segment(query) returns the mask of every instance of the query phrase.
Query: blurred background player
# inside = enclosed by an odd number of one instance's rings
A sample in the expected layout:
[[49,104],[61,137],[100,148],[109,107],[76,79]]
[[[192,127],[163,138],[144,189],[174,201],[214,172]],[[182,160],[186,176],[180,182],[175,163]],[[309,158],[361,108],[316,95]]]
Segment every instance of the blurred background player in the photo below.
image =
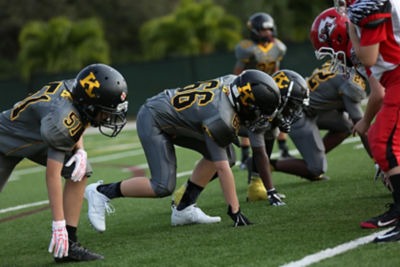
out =
[[[122,129],[126,122],[127,102],[127,86],[124,78],[118,71],[106,65],[100,64],[93,64],[81,70],[75,79],[51,82],[34,94],[15,104],[13,108],[0,114],[0,191],[2,190],[14,168],[22,159],[27,158],[39,164],[46,166],[46,180],[50,205],[53,217],[52,228],[52,236],[48,252],[54,252],[54,258],[56,262],[98,260],[104,257],[85,248],[79,244],[76,235],[87,177],[91,176],[92,170],[83,147],[82,134],[89,125],[99,128],[100,132],[108,136],[116,136]],[[63,193],[61,176],[65,177],[65,185]]]
[[[251,15],[247,23],[250,40],[248,39],[243,40],[235,47],[235,53],[237,60],[234,70],[234,74],[237,75],[246,69],[257,69],[271,75],[279,69],[280,62],[285,54],[286,52],[286,47],[277,37],[277,31],[275,23],[273,19],[269,14],[260,12]],[[249,153],[250,143],[247,137],[241,137],[241,162],[240,169],[244,170],[247,166],[246,163],[249,157]],[[278,142],[282,157],[290,157],[287,145],[286,144],[286,135],[282,132],[278,137]]]
[[171,225],[180,225],[198,223],[213,223],[220,222],[221,217],[211,217],[202,212],[195,204],[198,197],[203,189],[216,173],[220,179],[223,194],[228,205],[228,214],[234,222],[234,226],[242,226],[250,224],[249,220],[241,213],[233,176],[226,151],[226,147],[237,139],[237,135],[241,124],[251,129],[255,129],[263,125],[275,115],[280,102],[280,93],[275,82],[269,75],[257,70],[247,70],[238,75],[228,75],[204,82],[197,82],[186,87],[166,90],[147,100],[140,110],[137,117],[137,126],[138,134],[144,150],[151,174],[151,179],[144,177],[136,177],[123,181],[103,186],[100,182],[87,186],[85,193],[89,209],[88,213],[89,219],[94,228],[99,231],[105,231],[105,215],[107,204],[110,200],[119,197],[164,197],[170,195],[174,191],[176,183],[176,158],[174,145],[185,147],[199,152],[203,157],[196,165],[179,205],[172,210]]
[[[348,51],[351,47],[347,35],[347,29],[348,19],[338,14],[334,8],[330,8],[318,15],[312,24],[310,36],[318,58],[329,56],[334,58],[327,61],[319,68],[315,69],[307,81],[310,92],[310,106],[304,112],[304,116],[292,125],[290,136],[303,158],[301,159],[276,160],[271,161],[274,170],[294,174],[312,181],[319,181],[327,178],[324,174],[327,170],[328,164],[325,154],[337,146],[351,134],[352,128],[363,116],[361,102],[366,96],[366,86],[364,78],[356,71],[361,68],[349,67],[343,64],[352,64]],[[359,135],[366,150],[370,154],[366,135]],[[328,131],[322,139],[320,133],[322,129]]]
[[[373,157],[389,179],[393,190],[392,195],[394,201],[387,212],[360,223],[362,228],[377,228],[397,225],[394,229],[376,238],[373,242],[391,242],[400,240],[400,226],[399,222],[400,216],[400,134],[399,130],[400,92],[400,28],[399,24],[400,8],[400,2],[389,0],[377,0],[371,1],[359,0],[351,3],[347,10],[350,21],[349,35],[356,55],[362,64],[369,69],[369,80],[371,87],[371,95],[368,102],[364,117],[355,127],[355,131],[362,135],[368,132],[368,139]],[[374,117],[374,123],[370,125]]]

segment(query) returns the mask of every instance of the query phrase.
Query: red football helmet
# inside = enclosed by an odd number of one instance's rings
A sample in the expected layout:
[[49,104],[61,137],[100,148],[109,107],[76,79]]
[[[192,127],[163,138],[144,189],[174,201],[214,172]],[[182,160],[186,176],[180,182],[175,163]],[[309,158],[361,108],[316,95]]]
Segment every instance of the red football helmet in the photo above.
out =
[[310,36],[311,41],[316,51],[315,52],[317,59],[321,59],[327,56],[332,57],[332,71],[339,72],[344,72],[346,64],[346,54],[348,54],[349,44],[350,40],[348,36],[348,32],[349,18],[339,15],[335,8],[330,8],[325,10],[316,17],[311,27]]

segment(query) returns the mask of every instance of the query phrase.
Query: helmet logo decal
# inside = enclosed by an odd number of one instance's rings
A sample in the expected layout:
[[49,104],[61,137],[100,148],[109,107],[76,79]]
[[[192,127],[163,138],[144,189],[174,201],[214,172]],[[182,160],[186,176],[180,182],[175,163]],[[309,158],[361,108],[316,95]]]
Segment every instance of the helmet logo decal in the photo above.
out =
[[238,135],[238,134],[240,127],[240,121],[239,116],[235,113],[232,119],[232,125],[235,130],[236,135]]
[[251,83],[247,83],[246,85],[242,87],[238,87],[238,91],[240,92],[241,98],[240,96],[241,102],[244,106],[248,106],[250,104],[248,101],[249,99],[255,102],[255,98],[252,92],[252,90],[250,84]]
[[85,91],[87,95],[91,98],[95,98],[95,94],[93,92],[94,87],[98,88],[100,87],[100,83],[97,80],[93,72],[89,72],[91,73],[83,79],[79,81],[82,87],[85,88]]
[[121,101],[125,101],[126,97],[127,96],[125,92],[122,92],[120,96]]
[[318,28],[318,38],[320,42],[330,42],[330,37],[332,33],[335,29],[337,25],[336,24],[336,17],[331,17],[327,16],[326,18],[322,19]]
[[279,73],[273,76],[274,81],[275,81],[279,88],[280,89],[288,88],[290,83],[290,80],[284,72],[279,72]]

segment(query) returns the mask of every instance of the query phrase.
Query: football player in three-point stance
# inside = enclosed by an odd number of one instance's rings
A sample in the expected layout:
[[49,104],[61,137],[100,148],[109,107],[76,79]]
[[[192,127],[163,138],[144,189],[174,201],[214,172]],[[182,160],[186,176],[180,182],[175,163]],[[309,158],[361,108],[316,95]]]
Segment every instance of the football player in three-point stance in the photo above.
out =
[[[309,94],[306,82],[298,73],[290,70],[281,70],[274,74],[272,77],[280,89],[281,97],[281,104],[279,105],[277,114],[272,122],[269,122],[255,131],[249,130],[244,127],[240,129],[239,133],[249,137],[253,152],[253,158],[249,158],[248,165],[248,170],[249,174],[248,179],[252,181],[248,187],[247,201],[269,200],[270,204],[274,206],[286,205],[281,199],[283,195],[278,193],[273,184],[269,167],[269,158],[272,152],[273,143],[278,134],[279,129],[286,132],[290,130],[291,124],[302,114],[301,110],[308,105],[309,100],[308,96]],[[184,184],[174,193],[172,205],[178,206],[187,185],[188,184]]]
[[171,219],[171,225],[180,225],[198,223],[213,223],[220,222],[221,217],[211,217],[202,212],[195,204],[199,195],[215,173],[219,176],[223,194],[228,207],[228,214],[234,222],[234,227],[250,224],[249,220],[241,213],[235,187],[234,178],[228,160],[226,147],[237,139],[238,130],[241,124],[251,129],[257,129],[274,117],[280,102],[280,94],[276,84],[270,76],[258,70],[247,70],[238,75],[228,75],[204,82],[199,82],[180,88],[166,90],[147,100],[140,109],[137,118],[137,126],[138,134],[144,150],[151,174],[151,179],[144,177],[135,177],[116,183],[104,185],[99,182],[88,186],[85,193],[89,206],[88,216],[91,223],[97,231],[105,231],[105,215],[108,200],[119,197],[164,197],[172,194],[176,184],[176,158],[174,145],[185,147],[199,152],[203,157],[195,167],[179,205],[173,208]]
[[[347,66],[343,63],[352,64],[347,52],[350,46],[348,41],[346,24],[348,20],[337,13],[333,7],[324,11],[315,19],[310,32],[311,41],[316,51],[317,58],[328,55],[334,59],[324,63],[321,67],[316,69],[306,81],[310,90],[310,105],[304,112],[304,116],[292,125],[290,136],[303,158],[304,159],[273,160],[271,162],[274,170],[294,174],[312,181],[317,181],[328,178],[324,175],[328,166],[325,154],[334,148],[350,135],[354,124],[362,118],[361,100],[366,97],[365,89],[366,85],[363,77],[353,68]],[[360,135],[361,139],[366,150],[370,154],[366,135]],[[319,132],[321,128],[329,131],[322,139]]]
[[[364,79],[358,74],[354,70],[349,73],[350,77],[344,74],[339,74],[330,71],[330,61],[328,61],[319,68],[315,69],[311,76],[307,80],[308,87],[310,88],[310,106],[303,111],[303,116],[292,125],[289,135],[302,157],[302,159],[293,158],[282,160],[271,160],[273,170],[293,174],[312,181],[317,181],[328,178],[324,174],[327,170],[328,165],[326,157],[326,154],[337,146],[346,138],[351,134],[352,126],[363,117],[363,112],[361,106],[361,100],[366,97],[365,89],[366,85]],[[329,131],[322,139],[319,132],[322,129]],[[365,135],[361,138],[368,152],[369,150]]]
[[[244,69],[258,69],[270,75],[279,70],[280,61],[281,61],[286,52],[286,46],[276,37],[277,31],[275,23],[273,19],[269,14],[260,12],[252,15],[248,20],[247,25],[251,39],[242,40],[235,48],[235,53],[237,60],[234,69],[234,74],[239,75]],[[242,136],[241,141],[241,162],[240,169],[244,170],[247,166],[246,162],[249,157],[249,152],[250,144],[248,138]],[[286,135],[282,132],[278,137],[278,142],[282,157],[290,157],[286,143]]]
[[[115,136],[119,133],[126,122],[127,102],[127,86],[124,78],[118,71],[104,64],[92,64],[81,70],[75,79],[55,82],[50,83],[34,94],[15,104],[13,108],[0,114],[0,191],[3,189],[14,168],[22,159],[27,158],[39,164],[46,166],[46,180],[50,205],[53,217],[52,228],[52,236],[48,252],[54,252],[54,258],[56,262],[74,261],[86,261],[103,259],[103,256],[86,249],[78,243],[76,234],[87,178],[91,175],[92,170],[83,147],[82,134],[89,125],[99,128],[100,132],[108,136]],[[66,177],[65,186],[63,192],[61,176]]]
[[250,183],[248,187],[247,200],[250,201],[264,200],[268,199],[271,205],[278,206],[286,204],[281,200],[282,195],[278,193],[274,186],[271,178],[270,169],[265,169],[265,163],[267,162],[262,154],[266,154],[269,160],[272,153],[273,144],[279,132],[289,133],[291,129],[291,125],[299,119],[303,115],[302,110],[309,105],[309,91],[306,82],[302,76],[295,72],[290,70],[280,70],[271,76],[277,84],[281,94],[281,104],[278,110],[278,114],[275,118],[262,133],[254,133],[248,130],[248,134],[253,152],[253,157],[248,160],[248,179]]

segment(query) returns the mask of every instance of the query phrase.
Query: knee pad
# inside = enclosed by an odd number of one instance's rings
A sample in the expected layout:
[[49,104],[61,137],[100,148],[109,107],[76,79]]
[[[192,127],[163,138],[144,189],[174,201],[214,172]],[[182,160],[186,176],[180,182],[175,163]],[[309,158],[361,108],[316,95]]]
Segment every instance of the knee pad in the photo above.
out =
[[163,197],[170,196],[174,191],[176,183],[174,179],[174,181],[173,183],[171,182],[167,185],[162,184],[152,181],[154,179],[150,179],[151,183],[153,189],[157,196],[157,197],[161,198]]

